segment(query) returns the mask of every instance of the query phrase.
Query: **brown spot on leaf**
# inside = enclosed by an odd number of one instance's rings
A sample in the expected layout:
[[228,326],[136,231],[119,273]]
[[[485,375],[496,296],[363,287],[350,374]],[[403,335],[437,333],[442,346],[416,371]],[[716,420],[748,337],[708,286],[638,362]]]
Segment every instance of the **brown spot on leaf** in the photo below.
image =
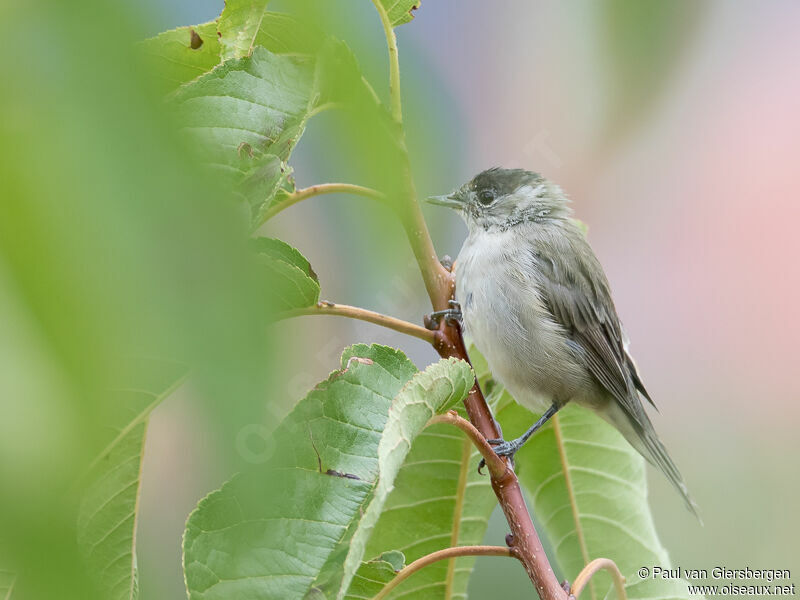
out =
[[356,480],[360,480],[360,478],[356,475],[348,473],[343,473],[329,468],[326,472],[327,475]]
[[191,49],[196,50],[202,46],[204,42],[200,36],[194,29],[190,29],[190,45]]

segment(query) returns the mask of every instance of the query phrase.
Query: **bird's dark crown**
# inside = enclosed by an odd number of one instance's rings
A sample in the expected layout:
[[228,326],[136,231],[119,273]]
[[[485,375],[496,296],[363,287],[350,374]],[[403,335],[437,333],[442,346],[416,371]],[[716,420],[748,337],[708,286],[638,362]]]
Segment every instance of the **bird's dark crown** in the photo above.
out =
[[460,211],[470,229],[497,230],[503,231],[525,222],[555,223],[569,217],[570,213],[565,196],[560,188],[537,173],[521,169],[506,169],[495,167],[481,172],[470,181],[448,196],[432,200]]
[[495,192],[499,197],[512,194],[525,185],[535,186],[545,180],[540,174],[522,169],[506,169],[498,167],[493,167],[480,173],[473,178],[469,184],[476,192],[480,192],[484,190],[490,190]]

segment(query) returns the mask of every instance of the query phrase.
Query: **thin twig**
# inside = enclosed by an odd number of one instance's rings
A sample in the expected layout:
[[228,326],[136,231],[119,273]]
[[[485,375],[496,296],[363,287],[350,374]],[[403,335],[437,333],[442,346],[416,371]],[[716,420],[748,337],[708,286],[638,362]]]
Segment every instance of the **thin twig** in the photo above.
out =
[[612,577],[619,600],[627,600],[625,585],[625,577],[622,575],[617,566],[611,559],[605,558],[599,558],[590,562],[578,575],[575,579],[570,589],[570,595],[577,599],[586,585],[599,570],[606,570]]
[[412,574],[429,565],[439,561],[453,558],[469,556],[499,556],[514,557],[514,551],[508,548],[499,546],[463,546],[459,547],[453,547],[437,551],[422,557],[403,568],[372,600],[381,600],[390,594],[390,592]]
[[386,39],[390,69],[390,88],[391,114],[398,127],[396,143],[403,152],[403,163],[401,167],[404,172],[406,183],[400,197],[404,194],[407,201],[400,203],[398,212],[422,274],[428,295],[431,299],[434,310],[442,310],[447,308],[447,301],[452,295],[452,281],[449,273],[442,267],[437,258],[434,247],[418,204],[414,182],[411,175],[403,127],[399,58],[396,36],[387,12],[380,0],[372,0],[381,20]]
[[381,0],[373,0],[373,3],[379,15],[385,34],[389,57],[390,77],[390,89],[391,111],[393,119],[399,124],[402,123],[402,106],[400,80],[399,57],[397,45],[396,36],[387,12],[381,2]]
[[310,315],[335,315],[365,321],[391,329],[423,340],[433,344],[436,333],[421,326],[393,317],[358,307],[328,302],[320,302],[314,306],[282,312],[278,315],[277,320]]
[[298,190],[291,194],[281,201],[273,205],[264,212],[256,226],[256,229],[280,212],[293,205],[305,199],[324,194],[344,193],[379,199],[384,198],[381,193],[373,189],[353,184],[343,183],[326,183],[312,186]]
[[451,410],[444,414],[435,416],[430,420],[428,424],[447,423],[455,426],[462,430],[469,438],[480,452],[486,462],[487,467],[491,476],[497,478],[503,477],[508,469],[505,461],[496,454],[486,439],[474,425],[467,420],[463,418],[455,411]]

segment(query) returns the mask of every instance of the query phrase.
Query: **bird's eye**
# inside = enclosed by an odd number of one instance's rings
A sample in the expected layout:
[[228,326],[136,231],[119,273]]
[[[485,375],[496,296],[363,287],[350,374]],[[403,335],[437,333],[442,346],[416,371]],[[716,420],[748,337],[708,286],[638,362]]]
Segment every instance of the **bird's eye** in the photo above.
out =
[[495,200],[495,196],[493,190],[482,190],[478,195],[478,200],[482,205],[487,206],[491,204]]

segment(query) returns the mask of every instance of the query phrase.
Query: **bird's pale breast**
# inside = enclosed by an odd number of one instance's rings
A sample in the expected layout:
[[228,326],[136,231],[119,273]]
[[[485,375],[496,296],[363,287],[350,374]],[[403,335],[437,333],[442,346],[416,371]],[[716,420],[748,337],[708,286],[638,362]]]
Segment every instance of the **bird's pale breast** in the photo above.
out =
[[588,372],[575,358],[575,350],[569,346],[565,332],[555,321],[545,306],[538,291],[535,258],[528,241],[517,227],[506,231],[473,231],[465,242],[456,264],[456,295],[461,306],[467,335],[486,358],[493,373],[520,403],[536,412],[541,412],[554,402],[561,404],[585,394],[585,390],[593,388]]

